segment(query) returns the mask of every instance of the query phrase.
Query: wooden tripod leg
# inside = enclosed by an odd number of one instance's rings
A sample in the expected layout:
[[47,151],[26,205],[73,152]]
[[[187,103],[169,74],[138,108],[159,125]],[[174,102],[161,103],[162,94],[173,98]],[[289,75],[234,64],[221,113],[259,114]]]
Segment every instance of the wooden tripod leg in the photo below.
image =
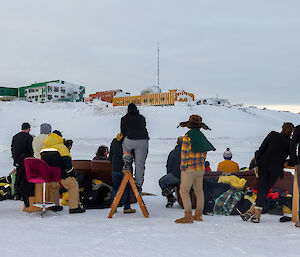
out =
[[130,172],[129,177],[129,182],[131,186],[137,200],[144,216],[146,218],[150,217],[149,216],[149,214],[145,205],[138,191],[135,183],[131,174]]
[[126,173],[124,173],[124,176],[117,192],[114,199],[112,204],[111,206],[111,210],[109,214],[108,218],[112,218],[117,208],[123,194],[126,186],[128,182],[130,174]]

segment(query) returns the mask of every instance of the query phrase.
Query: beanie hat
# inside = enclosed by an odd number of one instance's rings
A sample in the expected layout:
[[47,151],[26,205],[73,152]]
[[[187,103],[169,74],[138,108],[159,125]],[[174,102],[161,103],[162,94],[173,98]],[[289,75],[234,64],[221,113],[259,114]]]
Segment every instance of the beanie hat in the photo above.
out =
[[40,134],[50,134],[51,132],[51,128],[50,124],[46,123],[44,123],[40,125]]
[[231,153],[230,148],[228,148],[224,151],[223,155],[224,159],[229,160],[231,160],[232,156],[232,151]]
[[30,128],[31,128],[30,124],[26,122],[21,125],[21,130],[26,130]]
[[56,134],[61,137],[62,137],[62,135],[60,131],[56,130],[55,129],[52,133]]

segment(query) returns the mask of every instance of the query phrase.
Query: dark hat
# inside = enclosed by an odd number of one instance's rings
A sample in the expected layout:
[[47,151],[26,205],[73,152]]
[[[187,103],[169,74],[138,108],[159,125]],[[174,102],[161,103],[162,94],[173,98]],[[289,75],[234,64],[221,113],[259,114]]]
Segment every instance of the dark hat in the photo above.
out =
[[130,103],[128,106],[128,113],[137,112],[138,112],[137,106],[133,103]]
[[56,130],[55,130],[51,133],[54,133],[61,137],[62,137],[62,135],[60,131]]
[[31,128],[30,124],[26,122],[21,125],[21,130],[26,130]]
[[210,129],[206,124],[202,122],[202,117],[198,115],[191,115],[189,118],[189,120],[185,122],[181,122],[178,126],[182,127],[195,128],[202,128],[207,130],[211,130]]

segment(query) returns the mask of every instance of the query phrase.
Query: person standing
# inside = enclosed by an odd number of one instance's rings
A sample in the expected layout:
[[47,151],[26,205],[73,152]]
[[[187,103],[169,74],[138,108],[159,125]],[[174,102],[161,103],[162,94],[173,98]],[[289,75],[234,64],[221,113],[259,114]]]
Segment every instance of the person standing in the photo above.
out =
[[26,206],[28,206],[28,196],[34,196],[34,184],[29,183],[26,178],[26,175],[24,163],[24,159],[28,157],[33,157],[34,154],[32,146],[33,137],[29,134],[31,129],[31,127],[29,123],[26,122],[21,125],[21,132],[17,133],[12,139],[11,147],[11,151],[13,160],[13,164],[16,168],[16,178],[14,187],[15,191],[15,198],[20,200],[23,195],[23,199]]
[[[180,196],[181,196],[185,212],[184,217],[176,220],[175,223],[193,223],[193,221],[202,221],[202,217],[204,206],[203,177],[205,170],[205,161],[208,151],[215,150],[212,144],[208,141],[204,135],[200,130],[201,127],[206,130],[210,130],[207,125],[202,122],[202,118],[198,115],[190,115],[188,122],[182,122],[178,125],[181,127],[187,127],[190,129],[183,138],[181,152],[181,173]],[[196,198],[196,208],[194,217],[192,214],[192,205],[191,201],[190,194],[191,187],[193,187]]]
[[121,132],[124,137],[123,146],[123,158],[126,164],[131,162],[133,157],[131,154],[132,150],[134,151],[135,171],[135,181],[138,191],[141,192],[144,181],[145,162],[148,154],[148,150],[149,138],[148,132],[146,128],[146,122],[145,117],[139,114],[137,107],[133,102],[128,105],[128,111],[126,115],[121,118]]
[[279,176],[283,176],[284,163],[290,153],[290,146],[291,140],[290,138],[295,126],[291,123],[283,123],[282,129],[280,133],[273,131],[269,133],[262,143],[258,150],[255,154],[255,158],[257,163],[258,169],[257,197],[255,203],[253,203],[250,209],[243,214],[241,214],[241,218],[245,221],[249,220],[251,218],[252,223],[259,223],[263,207],[265,203],[267,195],[272,187],[275,183]]
[[[290,149],[291,151],[291,159],[294,165],[295,163],[297,171],[298,190],[300,193],[300,125],[299,125],[295,127],[291,141]],[[295,226],[300,228],[300,204],[299,207],[299,218],[298,222],[296,222]],[[299,204],[300,202],[300,197],[299,199]]]
[[34,157],[40,159],[41,157],[40,152],[41,150],[44,146],[43,142],[51,132],[51,127],[49,124],[45,123],[44,123],[40,125],[40,135],[39,135],[33,138],[32,145],[34,153]]
[[[109,160],[111,161],[112,165],[112,202],[117,192],[122,181],[124,175],[122,171],[124,163],[122,158],[123,154],[122,144],[124,139],[122,134],[120,132],[113,140],[110,145]],[[124,212],[125,213],[135,213],[136,211],[137,210],[131,208],[130,205],[130,190],[129,183],[127,183],[126,187],[123,194]]]

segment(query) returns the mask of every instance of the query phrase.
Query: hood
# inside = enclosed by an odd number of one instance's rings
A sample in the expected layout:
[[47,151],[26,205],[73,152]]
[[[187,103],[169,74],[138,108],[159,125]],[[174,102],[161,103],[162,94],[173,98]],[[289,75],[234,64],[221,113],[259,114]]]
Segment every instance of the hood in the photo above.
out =
[[58,135],[54,133],[50,133],[52,134],[49,134],[45,140],[44,139],[43,143],[45,146],[50,146],[59,144],[63,144],[63,138]]

